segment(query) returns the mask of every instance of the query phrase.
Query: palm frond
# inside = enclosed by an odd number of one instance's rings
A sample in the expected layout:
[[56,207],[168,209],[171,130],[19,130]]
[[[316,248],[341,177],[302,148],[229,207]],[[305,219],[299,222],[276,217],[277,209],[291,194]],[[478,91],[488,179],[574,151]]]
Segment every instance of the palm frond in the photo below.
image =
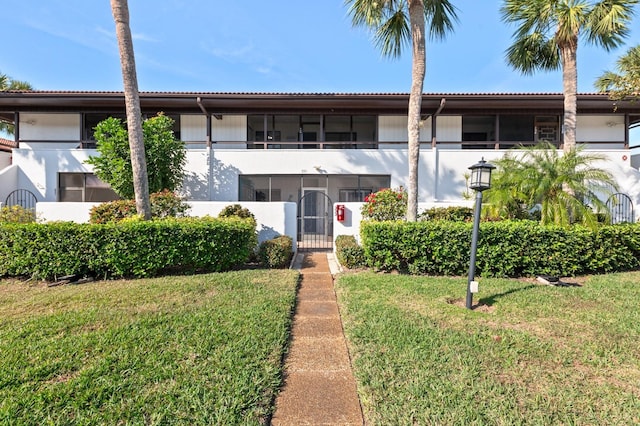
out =
[[592,227],[598,221],[595,212],[606,211],[606,203],[602,200],[607,198],[617,189],[615,180],[609,172],[595,165],[599,162],[605,161],[606,157],[593,153],[584,153],[582,147],[572,149],[563,154],[549,143],[541,143],[535,146],[516,149],[506,154],[504,158],[495,161],[497,167],[494,185],[487,192],[487,202],[491,205],[485,210],[503,218],[506,212],[512,211],[514,205],[524,204],[526,209],[531,209],[538,205],[541,213],[541,223],[546,224],[566,225],[578,221]]
[[449,0],[424,0],[424,10],[425,18],[431,39],[443,39],[448,31],[452,31],[454,27],[454,23],[458,22],[457,9]]
[[375,32],[374,37],[374,43],[381,51],[384,56],[399,57],[403,47],[410,43],[411,39],[411,30],[409,24],[409,20],[404,9],[399,9],[379,26]]
[[638,0],[602,0],[595,4],[592,9],[586,26],[587,32],[587,38],[589,42],[600,46],[608,50],[620,46],[629,33],[629,29],[628,25],[634,15],[634,7],[638,2]]
[[382,20],[383,14],[383,8],[384,0],[377,1],[365,0],[345,0],[345,3],[348,7],[348,13],[351,17],[353,27],[360,26],[376,28]]
[[532,33],[525,37],[519,38],[506,50],[506,57],[509,64],[517,70],[526,75],[532,74],[539,69],[546,70],[556,70],[560,68],[561,64],[559,52],[554,40],[546,38],[542,33]]

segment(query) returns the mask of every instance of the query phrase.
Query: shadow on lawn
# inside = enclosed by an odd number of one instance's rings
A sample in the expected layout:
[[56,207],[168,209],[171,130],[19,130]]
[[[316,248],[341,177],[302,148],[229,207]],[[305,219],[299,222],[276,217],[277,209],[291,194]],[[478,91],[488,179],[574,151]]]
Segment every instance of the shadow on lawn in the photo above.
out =
[[499,299],[514,293],[527,290],[538,287],[539,286],[533,285],[528,285],[524,287],[517,288],[511,289],[502,293],[501,293],[486,297],[483,297],[478,300],[477,306],[483,306],[481,305],[492,307]]

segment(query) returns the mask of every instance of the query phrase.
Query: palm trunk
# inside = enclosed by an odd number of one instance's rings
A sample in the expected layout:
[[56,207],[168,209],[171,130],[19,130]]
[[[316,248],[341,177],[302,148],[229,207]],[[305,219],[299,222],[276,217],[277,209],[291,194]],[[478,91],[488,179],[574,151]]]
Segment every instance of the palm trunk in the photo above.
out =
[[122,70],[128,130],[133,176],[133,182],[137,213],[147,220],[151,218],[151,211],[149,197],[149,190],[142,127],[142,116],[141,112],[133,46],[129,22],[129,13],[127,0],[111,0],[111,6],[116,28]]
[[566,46],[561,47],[563,82],[564,108],[563,133],[563,149],[565,153],[576,147],[576,125],[577,103],[577,38]]
[[[576,126],[577,104],[577,49],[578,41],[577,36],[566,45],[560,47],[562,60],[564,107],[563,134],[563,151],[566,153],[576,148]],[[564,184],[562,189],[570,195],[575,195],[574,192],[568,185]],[[573,212],[567,211],[571,222],[573,219]]]
[[409,0],[409,11],[412,39],[412,82],[408,110],[408,153],[409,171],[408,194],[407,221],[417,221],[418,199],[418,177],[420,142],[419,138],[422,95],[426,66],[425,39],[425,21],[423,0]]

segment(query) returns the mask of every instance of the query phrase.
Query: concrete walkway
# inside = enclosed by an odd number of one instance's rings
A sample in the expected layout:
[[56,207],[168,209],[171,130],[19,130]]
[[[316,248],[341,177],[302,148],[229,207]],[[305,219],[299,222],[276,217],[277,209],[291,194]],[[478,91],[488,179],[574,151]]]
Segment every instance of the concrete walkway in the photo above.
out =
[[285,361],[285,381],[284,386],[276,400],[276,408],[271,424],[275,426],[288,425],[363,425],[363,419],[340,317],[327,253],[306,253],[297,255],[296,264],[301,273],[301,282],[297,297],[297,306],[293,321],[291,345]]

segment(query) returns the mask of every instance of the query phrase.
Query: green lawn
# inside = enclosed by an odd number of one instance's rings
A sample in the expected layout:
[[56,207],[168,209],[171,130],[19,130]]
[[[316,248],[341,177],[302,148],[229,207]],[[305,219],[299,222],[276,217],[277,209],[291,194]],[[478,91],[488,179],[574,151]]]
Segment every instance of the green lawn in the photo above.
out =
[[42,285],[0,281],[0,424],[191,424],[195,425],[230,424],[263,424],[272,412],[274,396],[281,383],[281,358],[287,342],[298,272],[286,270],[256,270],[225,273],[125,281],[111,281],[48,288]]
[[480,301],[480,306],[472,311],[465,309],[466,278],[433,278],[363,272],[342,275],[336,284],[346,334],[354,361],[359,392],[368,424],[391,425],[483,425],[550,424],[583,425],[640,424],[640,272],[591,277],[579,287],[554,287],[542,285],[532,280],[481,279],[479,294],[474,297],[474,304]]

